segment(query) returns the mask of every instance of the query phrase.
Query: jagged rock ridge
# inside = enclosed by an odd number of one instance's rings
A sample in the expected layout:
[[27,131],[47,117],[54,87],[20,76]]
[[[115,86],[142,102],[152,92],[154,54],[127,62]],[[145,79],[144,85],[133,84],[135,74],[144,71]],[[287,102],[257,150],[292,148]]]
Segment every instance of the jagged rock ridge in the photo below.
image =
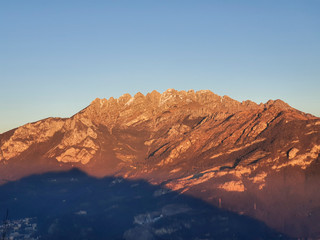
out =
[[[76,166],[95,176],[115,175],[130,178],[143,178],[155,184],[162,184],[171,189],[185,193],[192,194],[216,205],[223,196],[225,207],[262,219],[272,226],[282,231],[287,231],[286,226],[280,226],[283,222],[290,221],[291,215],[289,210],[283,213],[283,220],[275,221],[277,211],[266,207],[269,215],[257,211],[256,207],[248,209],[247,205],[249,193],[261,201],[261,205],[269,205],[261,197],[270,192],[275,180],[286,175],[291,171],[295,174],[318,180],[318,174],[311,174],[312,169],[318,169],[320,146],[320,119],[297,110],[280,100],[272,101],[259,105],[250,101],[238,102],[226,96],[221,97],[209,91],[179,91],[169,89],[161,94],[155,91],[145,95],[138,93],[134,96],[126,94],[117,99],[96,99],[89,106],[70,118],[50,118],[28,124],[0,135],[0,172],[4,179],[15,179],[25,175],[46,170]],[[286,178],[278,184],[285,187],[305,184],[306,180]],[[294,235],[299,236],[314,233],[312,229],[304,230],[298,227]],[[305,213],[320,202],[320,198],[317,194],[313,203],[306,207]],[[309,200],[303,197],[292,203],[295,206]],[[234,194],[239,194],[239,204],[232,201]],[[300,216],[294,224],[298,225],[305,216]],[[25,166],[20,170],[16,170],[16,166]],[[313,187],[312,183],[309,189],[302,191],[311,191]]]

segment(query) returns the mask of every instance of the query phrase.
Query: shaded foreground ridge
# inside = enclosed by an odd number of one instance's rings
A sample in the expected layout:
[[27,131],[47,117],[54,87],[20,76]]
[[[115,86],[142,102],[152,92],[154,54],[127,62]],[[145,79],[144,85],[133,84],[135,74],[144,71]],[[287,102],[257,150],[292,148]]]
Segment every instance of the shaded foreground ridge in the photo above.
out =
[[0,191],[8,195],[15,196],[16,200],[6,201],[0,200],[1,206],[5,205],[12,210],[10,214],[11,218],[8,236],[18,239],[117,239],[133,240],[140,239],[147,240],[160,239],[289,239],[282,234],[270,229],[262,222],[221,209],[215,207],[200,200],[155,186],[141,180],[130,180],[121,178],[109,177],[98,179],[87,175],[79,170],[74,169],[70,171],[42,174],[27,177],[0,187]]

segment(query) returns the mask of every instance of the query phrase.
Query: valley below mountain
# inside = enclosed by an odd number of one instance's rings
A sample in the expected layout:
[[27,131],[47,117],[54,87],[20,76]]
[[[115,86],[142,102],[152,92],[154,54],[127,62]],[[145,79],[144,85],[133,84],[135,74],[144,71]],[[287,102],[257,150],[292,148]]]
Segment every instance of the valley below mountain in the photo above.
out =
[[[156,199],[169,195],[174,199],[146,210],[141,207],[151,201],[156,201],[138,194],[141,200],[136,200],[140,210],[130,214],[129,224],[115,232],[118,239],[129,239],[136,234],[145,235],[145,239],[170,239],[169,229],[175,229],[172,233],[171,239],[188,239],[183,234],[183,229],[199,228],[201,224],[207,229],[214,225],[215,231],[191,232],[190,239],[235,239],[320,238],[320,191],[318,190],[320,181],[320,118],[302,112],[293,108],[281,100],[271,100],[266,103],[257,104],[251,101],[238,102],[227,96],[219,96],[207,90],[197,91],[180,91],[169,89],[161,94],[156,91],[144,95],[139,92],[133,96],[125,94],[117,99],[96,99],[87,107],[69,118],[48,118],[13,129],[0,135],[0,213],[4,215],[7,208],[15,218],[40,217],[26,214],[12,208],[23,209],[23,198],[33,201],[41,201],[41,192],[47,193],[41,204],[50,203],[50,196],[60,202],[69,197],[75,200],[78,190],[58,191],[47,179],[59,179],[71,170],[72,174],[62,178],[59,182],[77,178],[73,174],[80,174],[81,184],[77,184],[77,189],[89,187],[88,193],[99,187],[102,196],[95,196],[100,210],[100,217],[92,221],[103,219],[103,209],[108,207],[102,203],[110,196],[102,190],[103,183],[107,187],[114,181],[123,181],[133,193],[124,196],[128,201],[136,195],[130,186],[142,181],[150,189],[150,194]],[[55,230],[63,220],[59,219],[67,208],[52,203],[61,213],[60,217],[48,217],[42,227],[48,235],[43,239],[53,239],[62,233]],[[167,215],[162,212],[166,206],[178,206],[175,214],[170,215],[170,228],[161,225]],[[78,209],[73,209],[72,216],[89,215],[90,210],[86,209],[87,203],[83,203]],[[209,210],[202,219],[196,212],[205,212],[204,208],[193,207],[201,204],[187,201],[198,201]],[[160,226],[140,224],[139,221],[152,221],[158,217],[162,218],[156,223]],[[251,235],[246,235],[243,230],[252,223],[252,228],[245,230],[261,229]],[[18,189],[31,191],[18,202]],[[189,217],[195,221],[182,224],[180,219]],[[216,227],[227,219],[232,219],[221,228]],[[98,185],[88,186],[86,178]],[[110,200],[111,205],[117,205],[117,200]],[[173,227],[175,221],[183,225]],[[79,226],[86,220],[77,220]],[[247,224],[240,224],[242,217]],[[89,231],[94,231],[95,227],[88,227]],[[49,172],[57,175],[48,177]],[[50,188],[56,193],[50,195]],[[149,210],[153,213],[144,216]],[[37,198],[30,198],[33,193]],[[190,211],[196,215],[189,216]],[[38,188],[35,179],[40,183]],[[241,225],[242,230],[235,227]],[[27,181],[33,176],[33,181]],[[222,228],[227,229],[223,234]]]

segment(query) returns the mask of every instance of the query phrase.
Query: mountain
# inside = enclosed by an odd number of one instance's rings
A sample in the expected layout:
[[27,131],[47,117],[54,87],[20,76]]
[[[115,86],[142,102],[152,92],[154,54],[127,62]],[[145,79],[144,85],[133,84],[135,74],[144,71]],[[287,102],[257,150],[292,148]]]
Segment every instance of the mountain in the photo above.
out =
[[90,175],[99,178],[107,176],[120,177],[130,180],[144,179],[150,183],[183,194],[199,198],[215,206],[249,216],[264,222],[269,226],[292,237],[320,238],[320,193],[318,189],[320,181],[320,118],[299,111],[280,100],[271,100],[264,104],[257,104],[251,101],[238,102],[227,96],[221,97],[209,91],[179,91],[169,89],[161,94],[155,91],[145,95],[138,93],[133,96],[125,94],[117,99],[96,99],[87,107],[70,118],[49,118],[25,125],[0,135],[0,173],[3,183],[34,174],[78,168]]

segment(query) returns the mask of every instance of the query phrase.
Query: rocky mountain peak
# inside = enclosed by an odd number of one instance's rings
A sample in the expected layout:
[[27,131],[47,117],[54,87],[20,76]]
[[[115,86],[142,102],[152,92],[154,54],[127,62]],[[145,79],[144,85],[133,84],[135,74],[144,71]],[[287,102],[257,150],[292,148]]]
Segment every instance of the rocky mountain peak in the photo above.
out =
[[291,108],[290,105],[279,99],[275,100],[269,100],[265,105],[265,107],[269,108],[270,107],[276,107],[281,109],[286,110]]
[[241,103],[227,96],[220,96],[215,94],[209,90],[200,90],[195,92],[194,90],[184,91],[180,91],[173,89],[168,89],[161,94],[155,90],[145,95],[139,92],[134,95],[133,97],[129,94],[125,94],[117,99],[112,98],[106,99],[101,99],[97,98],[90,104],[89,109],[94,108],[99,112],[104,111],[108,111],[110,114],[110,110],[116,108],[120,112],[129,108],[129,107],[134,109],[138,106],[144,106],[145,111],[152,110],[159,110],[159,111],[173,107],[182,106],[192,104],[192,103],[212,110],[221,111],[234,111],[237,109],[241,109],[244,107],[259,107],[254,102],[248,101]]

